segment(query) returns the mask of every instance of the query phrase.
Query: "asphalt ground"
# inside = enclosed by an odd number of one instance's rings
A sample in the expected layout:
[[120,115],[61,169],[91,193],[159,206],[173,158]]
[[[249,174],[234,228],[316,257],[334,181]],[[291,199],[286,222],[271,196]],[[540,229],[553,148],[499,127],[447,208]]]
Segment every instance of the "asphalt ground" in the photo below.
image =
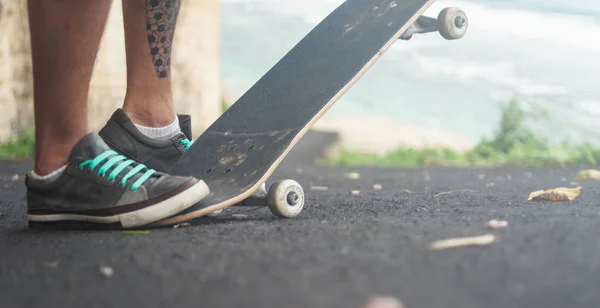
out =
[[[361,307],[371,296],[384,295],[400,298],[406,308],[531,307],[600,307],[600,182],[594,181],[572,182],[578,169],[527,168],[344,168],[316,165],[311,162],[333,136],[310,133],[280,166],[268,184],[278,179],[293,178],[303,185],[307,198],[305,210],[295,219],[276,219],[267,208],[235,208],[226,210],[218,218],[194,220],[188,227],[149,230],[147,234],[128,234],[118,231],[38,231],[27,229],[25,193],[22,175],[32,166],[30,162],[0,162],[0,307]],[[583,186],[578,199],[568,202],[526,201],[530,192],[541,189]],[[494,233],[495,241],[489,245],[433,250],[429,246],[433,241],[464,236],[476,236]],[[507,220],[509,227],[494,231],[485,226],[490,219]],[[349,172],[359,173],[360,178],[348,177]]]

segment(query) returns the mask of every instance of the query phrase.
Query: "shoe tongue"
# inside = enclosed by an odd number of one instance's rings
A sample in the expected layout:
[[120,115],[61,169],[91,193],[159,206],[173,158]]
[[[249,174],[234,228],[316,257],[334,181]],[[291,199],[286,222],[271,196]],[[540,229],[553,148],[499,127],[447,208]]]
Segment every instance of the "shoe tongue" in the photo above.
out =
[[70,156],[70,160],[77,157],[83,160],[92,159],[106,151],[110,149],[101,137],[96,133],[90,133],[81,139],[74,147],[72,151]]

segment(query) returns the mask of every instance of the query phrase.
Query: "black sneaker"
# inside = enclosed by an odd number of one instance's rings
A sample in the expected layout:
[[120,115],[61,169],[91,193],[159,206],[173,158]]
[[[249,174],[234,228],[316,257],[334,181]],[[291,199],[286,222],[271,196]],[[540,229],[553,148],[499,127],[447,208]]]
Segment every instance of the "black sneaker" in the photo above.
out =
[[68,222],[87,222],[92,224],[124,228],[133,228],[152,223],[176,214],[188,208],[204,198],[210,190],[203,181],[190,177],[172,176],[149,168],[140,163],[120,155],[109,148],[97,134],[93,133],[86,136],[74,147],[65,170],[58,178],[50,181],[44,181],[34,178],[29,172],[26,177],[28,212],[28,219],[31,227]]
[[[169,139],[159,140],[148,137],[140,132],[125,112],[121,109],[117,109],[113,114],[104,127],[100,130],[99,134],[109,146],[119,153],[144,164],[151,168],[164,172],[170,172],[172,167],[183,154],[192,144],[191,127],[191,123],[189,115],[178,115],[180,126],[182,132],[176,136]],[[264,183],[259,190],[248,199],[256,199],[263,200],[266,193],[266,188]],[[209,216],[217,215],[222,210],[219,210]]]
[[191,141],[186,136],[183,132],[169,139],[156,139],[148,137],[140,132],[122,109],[117,109],[99,133],[108,146],[123,155],[140,162],[151,168],[161,172],[169,172],[174,164],[191,145]]

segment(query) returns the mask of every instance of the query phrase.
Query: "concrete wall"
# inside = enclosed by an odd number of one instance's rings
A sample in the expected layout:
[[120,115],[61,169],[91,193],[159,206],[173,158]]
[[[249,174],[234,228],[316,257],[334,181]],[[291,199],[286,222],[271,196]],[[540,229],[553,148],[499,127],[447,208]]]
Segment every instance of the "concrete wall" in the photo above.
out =
[[32,127],[33,122],[32,103],[33,95],[31,91],[32,78],[28,30],[26,5],[26,1],[13,1],[0,1],[0,142],[9,139],[18,132]]
[[[177,112],[192,114],[194,135],[200,135],[220,114],[220,103],[222,92],[219,60],[220,50],[220,6],[218,0],[185,0],[181,10],[176,33],[172,61],[174,96]],[[7,140],[24,130],[33,128],[32,97],[31,85],[32,81],[27,20],[26,1],[0,1],[0,142]],[[125,94],[126,78],[121,6],[121,0],[115,0],[113,5],[101,46],[92,78],[89,103],[89,116],[90,130],[96,131],[101,128],[115,109],[121,106]]]

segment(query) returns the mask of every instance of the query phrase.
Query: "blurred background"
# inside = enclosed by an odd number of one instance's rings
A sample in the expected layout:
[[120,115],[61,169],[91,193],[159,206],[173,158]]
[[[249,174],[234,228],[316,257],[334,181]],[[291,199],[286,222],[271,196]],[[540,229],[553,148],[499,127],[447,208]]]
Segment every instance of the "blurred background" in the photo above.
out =
[[[399,41],[315,126],[316,130],[337,131],[340,135],[340,147],[333,160],[339,163],[418,165],[447,162],[451,164],[554,163],[596,164],[600,113],[600,2],[593,0],[493,0],[465,1],[438,0],[424,15],[435,17],[443,7],[458,6],[467,13],[470,25],[467,35],[462,40],[446,41],[438,34],[415,35],[410,41]],[[343,1],[339,0],[186,0],[177,29],[174,56],[178,111],[193,114],[196,135],[218,117],[224,107],[234,102],[315,26]],[[5,141],[30,126],[29,107],[13,107],[29,101],[28,88],[19,84],[15,79],[27,80],[23,20],[6,13],[8,7],[19,12],[19,0],[0,0],[4,7],[0,23],[0,107],[4,116],[13,119],[7,130],[6,117],[0,123],[0,139]],[[122,36],[119,1],[115,1],[95,75],[92,102],[94,115],[93,128],[101,126],[122,99],[124,86]],[[7,35],[13,26],[13,37],[20,38],[19,45]]]

